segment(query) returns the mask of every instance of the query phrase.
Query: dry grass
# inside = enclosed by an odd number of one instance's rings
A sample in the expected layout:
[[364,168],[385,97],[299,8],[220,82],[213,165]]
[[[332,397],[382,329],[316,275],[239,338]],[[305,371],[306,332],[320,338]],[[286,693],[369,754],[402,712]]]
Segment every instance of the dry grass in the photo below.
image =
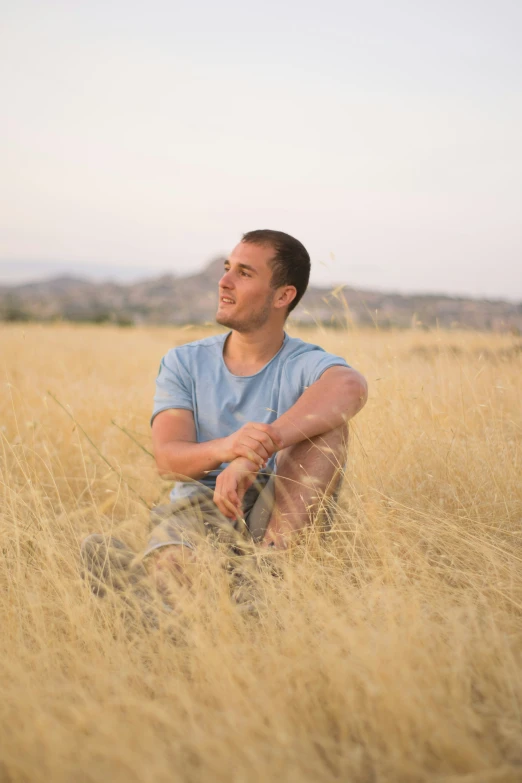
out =
[[[3,326],[0,335],[2,365],[1,454],[1,620],[0,781],[297,781],[522,782],[522,516],[520,399],[522,355],[515,337],[456,333],[305,332],[302,336],[344,356],[369,377],[371,400],[352,428],[351,458],[333,530],[280,559],[284,578],[259,574],[259,617],[241,614],[229,600],[226,575],[216,562],[204,561],[196,590],[184,596],[180,616],[167,618],[157,631],[144,631],[117,600],[96,600],[79,577],[78,542],[92,530],[114,531],[137,547],[145,539],[148,513],[129,485],[151,505],[165,499],[168,489],[155,474],[151,459],[110,422],[126,426],[145,447],[150,446],[148,421],[158,360],[169,347],[202,335],[196,330]],[[126,480],[118,478],[46,392],[56,394]]]

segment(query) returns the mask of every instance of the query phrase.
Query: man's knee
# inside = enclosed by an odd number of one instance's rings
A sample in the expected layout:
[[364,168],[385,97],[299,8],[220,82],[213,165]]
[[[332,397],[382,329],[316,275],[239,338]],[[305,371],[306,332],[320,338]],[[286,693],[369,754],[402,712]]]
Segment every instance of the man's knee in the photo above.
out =
[[314,459],[322,456],[331,461],[333,458],[337,464],[344,465],[345,460],[348,450],[348,425],[342,425],[324,433],[299,442],[279,452],[276,458],[276,463],[279,473],[279,468],[282,463],[288,459],[294,459],[298,456],[301,460],[309,458]]
[[348,448],[348,425],[342,425],[315,437],[312,441],[323,454],[327,455],[346,455]]

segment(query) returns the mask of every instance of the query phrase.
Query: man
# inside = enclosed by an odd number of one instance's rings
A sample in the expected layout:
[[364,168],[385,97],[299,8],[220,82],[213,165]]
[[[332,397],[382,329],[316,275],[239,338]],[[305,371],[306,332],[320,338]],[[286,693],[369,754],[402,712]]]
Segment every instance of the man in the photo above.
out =
[[168,504],[152,511],[156,524],[142,558],[152,563],[160,586],[164,575],[178,571],[197,547],[198,536],[210,532],[228,535],[234,531],[265,547],[286,548],[296,533],[311,522],[325,496],[334,491],[346,458],[346,424],[366,403],[367,387],[365,379],[342,358],[327,353],[319,347],[288,336],[284,330],[285,320],[307,290],[311,260],[302,243],[287,234],[267,229],[246,233],[224,263],[216,321],[231,331],[172,349],[162,359],[157,380],[151,424],[154,455],[160,475],[175,481]]

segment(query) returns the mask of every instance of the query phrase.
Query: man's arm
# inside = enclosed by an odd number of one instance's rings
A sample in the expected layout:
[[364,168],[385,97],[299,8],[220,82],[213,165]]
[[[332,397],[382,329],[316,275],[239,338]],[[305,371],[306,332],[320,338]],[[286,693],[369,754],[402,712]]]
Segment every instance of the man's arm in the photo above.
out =
[[317,381],[307,388],[292,407],[273,422],[272,426],[284,444],[285,448],[305,440],[335,429],[348,421],[359,412],[367,401],[368,389],[366,380],[360,373],[350,367],[334,366],[326,370]]
[[156,414],[152,424],[152,436],[153,450],[158,470],[163,478],[183,478],[200,479],[209,471],[216,469],[224,462],[230,462],[240,457],[246,459],[262,468],[275,451],[283,447],[282,441],[271,425],[259,423],[248,423],[229,436],[201,443],[196,443],[196,428],[192,411],[183,409],[169,409]]
[[[368,390],[366,381],[362,375],[355,370],[341,366],[334,366],[325,371],[319,379],[306,389],[293,406],[272,423],[272,427],[284,444],[285,448],[331,431],[348,422],[366,403]],[[254,476],[248,472],[249,468],[244,459],[236,459],[218,477],[214,497],[214,501],[226,516],[240,516],[244,489],[251,484]]]

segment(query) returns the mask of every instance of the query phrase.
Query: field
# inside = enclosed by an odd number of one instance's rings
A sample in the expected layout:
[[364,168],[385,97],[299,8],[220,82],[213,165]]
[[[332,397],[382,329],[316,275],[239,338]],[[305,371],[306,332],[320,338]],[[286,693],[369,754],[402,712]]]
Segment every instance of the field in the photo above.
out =
[[2,325],[0,333],[1,403],[0,782],[61,782],[284,781],[499,783],[522,781],[522,600],[521,341],[513,336],[455,332],[289,331],[344,357],[368,377],[371,399],[352,425],[349,463],[333,527],[321,535],[312,530],[304,544],[278,556],[275,570],[260,564],[256,573],[257,613],[244,613],[230,600],[228,577],[217,555],[206,552],[193,590],[180,588],[180,613],[162,618],[157,629],[144,627],[120,597],[94,597],[80,576],[79,541],[90,531],[113,531],[136,548],[143,543],[148,527],[148,508],[167,498],[169,485],[157,476],[149,453],[151,403],[159,360],[171,346],[204,336],[202,329],[123,329],[99,327]]

